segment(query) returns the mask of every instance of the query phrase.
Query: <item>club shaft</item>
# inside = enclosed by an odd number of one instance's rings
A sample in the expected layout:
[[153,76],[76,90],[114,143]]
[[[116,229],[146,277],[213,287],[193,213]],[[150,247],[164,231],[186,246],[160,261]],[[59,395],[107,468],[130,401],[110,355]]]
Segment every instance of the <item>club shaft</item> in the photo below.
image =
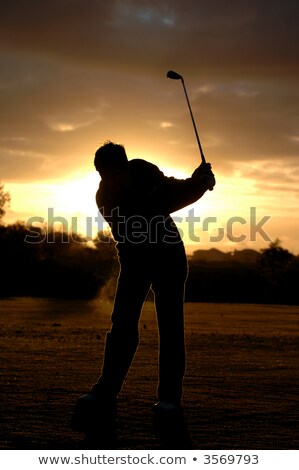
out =
[[198,144],[201,156],[202,162],[205,163],[206,163],[205,157],[203,152],[199,137],[196,126],[192,111],[191,107],[187,93],[183,78],[181,78],[181,80],[183,87],[185,95],[190,113],[194,129]]

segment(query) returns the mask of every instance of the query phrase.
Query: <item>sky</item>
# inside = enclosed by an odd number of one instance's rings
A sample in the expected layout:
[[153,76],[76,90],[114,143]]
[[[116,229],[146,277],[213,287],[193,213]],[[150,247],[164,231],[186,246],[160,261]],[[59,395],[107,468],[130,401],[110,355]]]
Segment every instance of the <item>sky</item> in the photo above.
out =
[[10,0],[1,3],[0,31],[0,180],[11,194],[11,204],[4,219],[6,223],[38,217],[50,223],[49,217],[65,217],[69,229],[75,217],[83,234],[89,223],[86,219],[98,217],[95,199],[99,178],[93,167],[93,156],[99,145],[108,140],[123,143],[129,158],[143,158],[157,165],[168,176],[183,178],[190,176],[201,160],[181,82],[166,79],[167,70],[174,70],[183,75],[206,159],[211,163],[217,181],[214,191],[206,193],[197,203],[174,215],[188,250],[215,248],[228,251],[250,248],[260,250],[279,237],[283,247],[299,255],[299,86],[299,3],[295,0],[208,0],[161,1],[133,0]]

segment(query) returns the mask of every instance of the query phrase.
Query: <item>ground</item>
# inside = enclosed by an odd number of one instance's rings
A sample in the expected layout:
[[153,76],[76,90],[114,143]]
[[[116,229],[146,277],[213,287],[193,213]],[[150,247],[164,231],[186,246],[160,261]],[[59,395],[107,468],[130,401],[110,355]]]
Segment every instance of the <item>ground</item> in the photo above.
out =
[[[186,303],[187,369],[184,388],[184,404],[186,421],[193,449],[298,449],[299,441],[298,429],[299,419],[298,397],[299,393],[299,375],[298,334],[299,307],[263,305]],[[82,436],[70,430],[70,421],[74,402],[78,396],[86,392],[91,384],[97,380],[101,365],[105,336],[108,329],[111,304],[100,299],[91,301],[64,301],[49,299],[20,298],[0,301],[0,351],[1,449],[83,449]],[[140,346],[119,399],[117,430],[117,448],[122,449],[160,449],[153,432],[152,404],[156,401],[158,342],[153,303],[146,302],[140,324],[141,338]]]

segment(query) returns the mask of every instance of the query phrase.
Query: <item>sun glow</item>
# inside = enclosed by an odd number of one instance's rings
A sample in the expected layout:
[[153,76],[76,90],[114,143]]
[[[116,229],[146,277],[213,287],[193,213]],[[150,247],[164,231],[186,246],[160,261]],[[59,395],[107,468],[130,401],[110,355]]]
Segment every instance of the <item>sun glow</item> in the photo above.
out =
[[[85,235],[87,222],[88,218],[96,219],[98,215],[95,199],[95,194],[99,184],[99,175],[95,172],[86,171],[79,174],[70,174],[67,180],[41,181],[38,183],[11,183],[7,185],[7,189],[10,193],[12,197],[11,207],[7,212],[5,219],[7,223],[12,223],[18,220],[22,220],[26,223],[30,224],[33,219],[40,220],[44,219],[44,224],[48,225],[50,213],[51,220],[55,219],[55,227],[61,226],[59,220],[63,220],[63,229],[70,231],[74,225],[79,234]],[[96,233],[96,227],[94,227],[93,234]]]
[[[272,192],[260,192],[257,182],[252,178],[233,174],[229,176],[222,175],[216,176],[217,184],[212,192],[208,192],[199,200],[193,204],[173,214],[174,219],[183,234],[183,240],[189,253],[197,249],[216,248],[224,251],[237,249],[250,248],[258,250],[267,246],[269,242],[261,238],[258,234],[255,240],[250,240],[250,218],[252,214],[251,208],[255,208],[257,224],[263,217],[272,216],[263,227],[272,240],[279,238],[289,244],[292,249],[296,248],[297,238],[295,214],[285,213],[284,217],[288,217],[289,232],[288,239],[281,237],[281,227],[287,223],[275,208],[279,206],[279,194],[275,196]],[[55,227],[90,238],[94,238],[99,230],[106,230],[108,225],[99,214],[95,200],[95,196],[100,179],[96,171],[83,170],[79,172],[70,174],[66,180],[49,180],[36,183],[11,183],[6,185],[6,189],[10,192],[12,199],[10,209],[6,212],[5,223],[12,223],[19,219],[29,223],[34,218],[43,219],[44,223],[50,225],[54,221]],[[180,168],[159,165],[166,176],[184,179],[191,176],[187,172]],[[232,219],[235,221],[232,227],[232,233],[235,240],[242,240],[236,243],[229,236],[228,225]],[[216,242],[218,235],[223,228],[223,237]],[[190,217],[195,219],[190,222]]]

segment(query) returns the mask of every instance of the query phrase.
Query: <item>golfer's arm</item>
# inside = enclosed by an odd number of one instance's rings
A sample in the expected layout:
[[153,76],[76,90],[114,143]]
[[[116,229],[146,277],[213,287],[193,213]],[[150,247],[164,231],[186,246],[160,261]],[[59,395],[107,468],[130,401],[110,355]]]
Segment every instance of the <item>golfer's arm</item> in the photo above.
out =
[[208,189],[208,185],[206,180],[201,180],[193,178],[189,178],[182,180],[171,177],[165,177],[155,189],[151,195],[150,205],[158,210],[162,211],[165,213],[171,213],[181,209],[193,203],[202,197]]

